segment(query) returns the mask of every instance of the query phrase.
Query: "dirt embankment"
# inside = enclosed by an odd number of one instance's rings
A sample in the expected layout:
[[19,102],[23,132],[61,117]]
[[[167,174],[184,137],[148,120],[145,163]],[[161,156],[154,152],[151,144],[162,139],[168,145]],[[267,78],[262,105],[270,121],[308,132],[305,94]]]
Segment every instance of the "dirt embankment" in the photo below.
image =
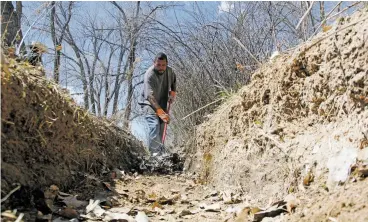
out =
[[[342,184],[361,193],[366,191],[366,180],[352,183],[347,177],[351,167],[358,159],[363,165],[368,163],[368,24],[367,8],[349,17],[339,18],[329,31],[318,34],[314,39],[292,51],[283,54],[261,67],[252,77],[252,81],[218,109],[197,131],[195,152],[188,161],[190,171],[199,173],[204,183],[212,185],[219,189],[227,189],[240,190],[245,193],[249,202],[264,207],[269,201],[282,199],[289,194],[293,194],[301,200],[298,214],[294,215],[296,221],[304,219],[311,221],[323,220],[328,217],[341,218],[345,221],[363,221],[368,218],[367,207],[363,203],[368,201],[368,197],[350,198],[351,203],[342,205],[346,210],[338,210],[332,214],[331,210],[337,202],[328,195],[334,196],[340,200],[348,199],[355,192],[346,192],[340,188]],[[312,208],[305,213],[302,206]],[[311,207],[318,203],[323,207]]]
[[40,71],[26,64],[11,60],[9,65],[10,75],[2,72],[1,79],[1,113],[2,123],[1,146],[1,188],[3,197],[18,183],[25,189],[31,191],[36,188],[44,188],[54,184],[63,190],[79,186],[83,186],[83,182],[88,174],[97,176],[108,173],[113,168],[120,168],[128,171],[137,169],[139,163],[138,159],[140,155],[145,154],[145,150],[140,142],[127,132],[106,121],[91,115],[81,108],[75,105],[72,99],[55,84],[42,77]]

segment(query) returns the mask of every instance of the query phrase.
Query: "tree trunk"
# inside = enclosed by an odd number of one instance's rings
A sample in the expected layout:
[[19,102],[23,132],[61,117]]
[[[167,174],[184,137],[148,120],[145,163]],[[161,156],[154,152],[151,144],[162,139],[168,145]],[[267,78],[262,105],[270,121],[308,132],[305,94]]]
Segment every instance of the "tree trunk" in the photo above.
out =
[[[310,12],[309,14],[312,26],[313,30],[313,32],[317,31],[314,29],[316,29],[314,20],[313,15],[314,14]],[[312,3],[308,2],[308,6],[310,6],[310,4]]]
[[89,96],[88,87],[88,83],[85,70],[82,59],[81,54],[79,49],[72,38],[68,27],[68,31],[70,38],[70,44],[77,58],[79,69],[80,67],[80,72],[81,80],[83,85],[84,97],[84,107],[87,111],[89,108]]
[[129,69],[127,78],[128,80],[128,92],[125,112],[124,115],[124,127],[127,128],[129,127],[130,118],[131,112],[133,93],[133,79],[134,69],[135,55],[137,44],[137,37],[138,33],[137,26],[138,15],[139,13],[140,3],[138,0],[137,5],[137,9],[134,21],[133,28],[131,31],[131,48],[130,53],[128,58],[129,62]]
[[56,12],[55,2],[53,1],[52,0],[50,7],[51,5],[50,23],[51,35],[55,51],[54,58],[54,74],[53,78],[56,83],[58,84],[59,82],[59,72],[60,56],[59,52],[56,49],[58,42],[56,34],[55,22]]
[[104,66],[105,76],[105,81],[104,79],[105,85],[105,101],[104,105],[103,114],[106,118],[108,113],[108,108],[111,100],[110,91],[109,75],[111,63],[112,58],[115,50],[112,48],[111,47],[110,57],[109,55],[108,65],[106,69]]
[[60,36],[58,37],[56,33],[56,26],[55,28],[56,21],[60,20],[61,19],[57,18],[56,11],[55,2],[53,1],[52,0],[51,5],[52,9],[51,10],[50,25],[52,41],[53,41],[55,53],[54,64],[54,81],[59,84],[60,78],[60,70],[61,54],[61,50],[59,47],[63,41],[65,33],[66,33],[68,26],[69,23],[71,19],[73,4],[73,2],[69,2],[68,11],[68,15],[64,10],[62,13],[65,17],[66,21],[65,22],[62,26],[59,24],[60,28]]
[[[121,69],[123,58],[126,50],[124,46],[124,49],[121,49],[119,56],[118,64],[117,73],[115,80],[113,93],[114,93],[113,105],[113,109],[112,114],[116,114],[116,113],[118,110],[118,101],[120,90],[122,80],[124,77],[122,74],[126,72],[127,66],[128,63],[125,64],[123,71]],[[122,39],[122,36],[121,37]]]
[[[320,1],[319,4],[320,2],[320,18],[322,22],[325,18],[325,14],[324,1]],[[325,22],[322,24],[325,25]]]
[[[23,37],[21,26],[22,8],[23,10],[22,1],[17,1],[16,4],[17,24],[18,28],[16,41],[17,45],[19,45]],[[21,52],[24,52],[25,54],[26,49],[25,45],[23,42],[20,48],[21,48]]]
[[129,126],[129,120],[130,118],[133,93],[133,76],[134,70],[135,52],[137,43],[134,39],[134,42],[132,46],[132,48],[129,55],[129,68],[127,77],[128,81],[128,93],[126,103],[127,104],[126,107],[124,115],[124,127],[128,128]]
[[[96,60],[94,60],[91,68],[88,69],[89,83],[90,93],[90,97],[92,112],[94,114],[96,114],[96,110],[95,95],[94,84],[94,80],[95,64]],[[88,61],[85,57],[86,64],[88,65]]]
[[22,4],[21,2],[16,2],[17,10],[15,12],[14,7],[11,1],[2,1],[1,4],[1,32],[3,41],[2,44],[9,47],[11,46],[15,46],[15,44],[20,42],[22,38],[21,26]]
[[55,83],[59,84],[57,83],[59,83],[60,76],[59,78],[60,74],[60,65],[61,55],[60,51],[56,50],[55,52],[54,67],[54,79]]

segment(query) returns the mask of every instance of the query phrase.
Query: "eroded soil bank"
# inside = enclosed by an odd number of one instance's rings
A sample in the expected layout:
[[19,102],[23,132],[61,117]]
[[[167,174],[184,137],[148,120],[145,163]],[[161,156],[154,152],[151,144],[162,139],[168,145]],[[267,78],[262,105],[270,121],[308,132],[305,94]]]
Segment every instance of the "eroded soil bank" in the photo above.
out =
[[[329,31],[322,32],[309,42],[279,56],[261,67],[252,77],[251,83],[235,94],[212,115],[207,122],[203,123],[197,131],[196,144],[193,154],[189,156],[187,164],[191,172],[198,173],[203,183],[211,185],[220,190],[243,190],[256,205],[265,206],[271,201],[282,200],[289,195],[293,195],[301,201],[299,213],[291,217],[295,220],[316,221],[334,220],[341,221],[365,221],[367,217],[367,196],[359,198],[351,198],[357,189],[356,196],[367,191],[366,182],[349,177],[359,164],[363,171],[368,163],[368,75],[367,8],[349,17],[338,19]],[[346,207],[342,200],[352,201],[351,206],[360,206],[350,213],[336,203],[337,198]],[[307,213],[303,211],[304,206],[310,208]],[[333,208],[338,208],[337,212],[330,211]]]
[[118,168],[122,170],[133,171],[139,168],[140,158],[145,152],[144,146],[129,133],[117,127],[105,120],[94,117],[76,105],[68,94],[64,93],[58,86],[42,77],[42,70],[38,70],[24,63],[20,63],[9,60],[10,75],[2,71],[1,80],[1,116],[2,120],[1,149],[1,190],[2,198],[20,184],[21,188],[1,205],[13,204],[11,199],[21,196],[25,202],[30,201],[30,193],[36,189],[43,189],[53,184],[64,190],[81,186],[88,175],[101,176],[108,173],[114,168]]

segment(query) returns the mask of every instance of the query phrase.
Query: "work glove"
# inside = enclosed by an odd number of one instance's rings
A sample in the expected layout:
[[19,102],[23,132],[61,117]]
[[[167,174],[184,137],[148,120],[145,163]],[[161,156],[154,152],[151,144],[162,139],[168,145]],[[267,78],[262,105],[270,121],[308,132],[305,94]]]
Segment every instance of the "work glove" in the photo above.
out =
[[164,112],[164,110],[160,108],[161,109],[157,109],[156,113],[157,115],[163,122],[168,123],[169,123],[170,119],[170,118],[168,114]]
[[169,103],[173,103],[175,101],[176,97],[176,92],[174,91],[170,91],[169,94]]

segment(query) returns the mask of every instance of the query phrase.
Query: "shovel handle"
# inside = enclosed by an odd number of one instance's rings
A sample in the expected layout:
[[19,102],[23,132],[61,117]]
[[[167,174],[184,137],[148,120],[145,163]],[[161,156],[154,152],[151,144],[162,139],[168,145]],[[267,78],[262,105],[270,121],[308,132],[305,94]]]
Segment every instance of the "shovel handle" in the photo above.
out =
[[[166,138],[167,126],[169,124],[165,123],[164,128],[162,139],[162,144],[164,144]],[[169,101],[167,112],[168,115],[170,111],[170,109],[171,104]]]

